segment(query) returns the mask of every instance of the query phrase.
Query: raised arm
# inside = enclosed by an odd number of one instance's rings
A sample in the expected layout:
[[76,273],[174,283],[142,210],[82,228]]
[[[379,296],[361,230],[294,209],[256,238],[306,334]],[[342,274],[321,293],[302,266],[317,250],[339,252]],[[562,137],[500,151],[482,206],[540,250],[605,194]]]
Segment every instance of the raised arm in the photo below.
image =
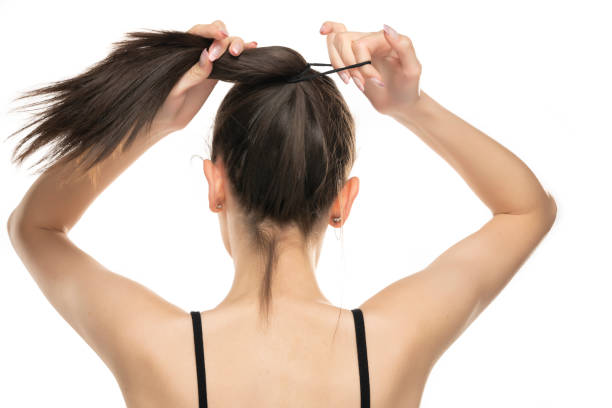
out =
[[[449,248],[424,269],[390,284],[360,306],[371,328],[383,331],[381,337],[390,344],[390,350],[401,349],[404,363],[426,375],[441,355],[499,293],[519,269],[550,229],[556,216],[556,204],[551,195],[546,192],[530,169],[514,154],[497,142],[446,109],[419,88],[421,65],[417,59],[411,40],[389,28],[373,33],[349,33],[340,23],[328,23],[323,33],[329,33],[330,56],[335,68],[372,59],[372,64],[364,65],[350,74],[366,86],[362,89],[376,110],[402,123],[451,165],[491,211],[493,217],[476,231]],[[383,82],[382,86],[366,78],[375,78]]]
[[362,305],[364,309],[387,319],[382,325],[390,330],[400,326],[402,339],[407,348],[406,358],[421,369],[425,375],[444,352],[492,301],[514,276],[551,228],[556,216],[556,203],[552,196],[544,190],[535,176],[521,160],[500,144],[443,107],[423,91],[419,102],[395,118],[411,130],[455,169],[476,194],[491,210],[492,218],[480,228],[446,250],[424,269],[393,283],[380,291]]
[[415,104],[391,116],[408,128],[453,167],[481,200],[491,211],[493,215],[501,214],[520,215],[534,212],[541,213],[551,222],[556,211],[554,199],[543,188],[536,177],[523,161],[499,143],[442,106],[422,90],[419,99]]
[[[111,271],[75,245],[67,235],[98,195],[148,149],[168,134],[187,125],[203,104],[217,82],[209,78],[213,64],[201,47],[218,47],[223,54],[232,43],[231,54],[240,54],[245,47],[241,38],[227,36],[224,25],[218,21],[212,24],[195,26],[187,33],[140,34],[94,68],[78,77],[56,83],[52,86],[38,90],[34,94],[55,94],[51,104],[38,118],[39,127],[20,141],[34,140],[18,157],[18,162],[47,143],[54,142],[56,151],[73,152],[54,160],[48,160],[46,171],[35,181],[10,216],[7,227],[12,245],[44,295],[57,311],[103,360],[122,384],[129,388],[135,384],[123,381],[142,381],[150,371],[149,359],[157,355],[170,321],[178,316],[189,315],[139,283]],[[88,173],[80,174],[86,168],[82,160],[89,151],[96,160]],[[132,130],[130,141],[125,128]]]

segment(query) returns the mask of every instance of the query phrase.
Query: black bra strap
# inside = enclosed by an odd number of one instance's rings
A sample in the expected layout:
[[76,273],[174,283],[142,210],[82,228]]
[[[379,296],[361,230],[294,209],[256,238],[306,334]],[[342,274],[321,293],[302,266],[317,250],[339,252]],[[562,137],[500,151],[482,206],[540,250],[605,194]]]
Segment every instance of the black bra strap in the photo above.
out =
[[361,402],[361,408],[370,408],[370,393],[369,376],[366,341],[363,314],[359,308],[351,309],[354,319],[358,358],[360,382]]
[[206,381],[204,358],[202,330],[201,316],[199,312],[195,311],[190,312],[192,319],[194,340],[198,388],[199,406],[201,408],[207,408]]
[[[358,308],[352,310],[354,319],[356,338],[360,383],[360,390],[361,408],[370,408],[370,395],[369,376],[366,341],[363,314],[361,310]],[[191,311],[194,339],[198,388],[199,408],[207,408],[206,383],[202,330],[201,316],[199,312],[195,311]]]

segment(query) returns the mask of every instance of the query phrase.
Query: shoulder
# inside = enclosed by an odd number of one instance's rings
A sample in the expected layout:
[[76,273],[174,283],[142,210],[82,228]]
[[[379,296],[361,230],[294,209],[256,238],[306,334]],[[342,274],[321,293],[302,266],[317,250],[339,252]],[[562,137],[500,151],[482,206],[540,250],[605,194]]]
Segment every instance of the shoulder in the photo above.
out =
[[[151,323],[155,328],[148,331],[151,335],[143,337],[138,351],[139,359],[131,361],[122,366],[121,375],[115,377],[121,389],[127,406],[164,406],[162,401],[168,401],[176,404],[176,398],[187,398],[192,395],[188,391],[197,387],[192,319],[190,312],[179,310],[172,313],[159,314]],[[186,406],[197,404],[196,400],[184,402]],[[163,388],[158,386],[164,384]]]
[[414,400],[419,400],[424,388],[426,380],[432,367],[419,358],[418,344],[410,334],[406,327],[400,327],[396,321],[379,309],[364,302],[359,308],[362,310],[366,337],[367,354],[373,401],[378,396],[384,395],[392,397],[394,401],[402,401],[413,406]]

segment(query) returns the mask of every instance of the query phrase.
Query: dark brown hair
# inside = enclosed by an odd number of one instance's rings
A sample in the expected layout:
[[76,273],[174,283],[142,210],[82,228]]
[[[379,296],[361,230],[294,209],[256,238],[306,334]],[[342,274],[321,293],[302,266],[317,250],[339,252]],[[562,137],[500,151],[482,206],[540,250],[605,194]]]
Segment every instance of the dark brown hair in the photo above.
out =
[[[307,62],[298,52],[284,46],[269,46],[244,50],[238,57],[226,52],[214,62],[210,78],[234,83],[222,101],[215,117],[211,157],[213,162],[221,158],[227,171],[231,190],[246,215],[254,243],[263,255],[264,267],[261,289],[260,306],[267,317],[271,293],[271,282],[277,254],[278,229],[289,224],[298,226],[305,240],[320,221],[327,218],[327,213],[344,184],[355,159],[355,128],[351,113],[333,80],[325,75],[297,83],[289,83],[284,80],[303,71]],[[198,60],[202,50],[210,46],[212,39],[179,31],[151,30],[128,33],[126,39],[116,43],[108,56],[78,76],[26,92],[16,100],[44,96],[49,98],[21,106],[19,110],[34,107],[39,110],[28,124],[12,134],[9,138],[35,125],[17,144],[12,155],[13,162],[20,165],[29,156],[43,147],[50,147],[35,165],[43,163],[42,172],[60,161],[76,160],[85,173],[121,146],[121,150],[128,146],[142,128],[146,131],[174,85]]]

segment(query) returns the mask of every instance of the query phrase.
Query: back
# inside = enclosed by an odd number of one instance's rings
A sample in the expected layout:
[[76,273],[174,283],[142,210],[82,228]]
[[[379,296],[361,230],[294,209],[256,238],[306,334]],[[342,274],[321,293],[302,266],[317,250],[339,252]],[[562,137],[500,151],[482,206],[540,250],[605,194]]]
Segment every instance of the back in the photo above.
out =
[[[550,229],[554,220],[554,211],[544,210],[519,215],[497,214],[481,228],[449,248],[423,270],[399,280],[380,291],[359,307],[363,313],[371,406],[414,408],[419,406],[427,377],[435,362],[508,283]],[[361,406],[359,367],[355,325],[351,311],[326,304],[274,299],[274,308],[269,329],[264,333],[257,325],[257,305],[226,306],[202,313],[203,348],[205,352],[207,401],[212,407],[314,407],[355,408]],[[199,407],[193,324],[190,313],[178,314],[159,323],[169,335],[147,340],[144,345],[150,351],[142,354],[149,356],[140,375],[131,376],[120,385],[129,407],[176,407],[195,408]],[[337,331],[334,331],[339,311],[341,316]]]
[[[168,336],[152,340],[159,352],[153,353],[145,371],[130,384],[120,384],[128,407],[242,407],[246,406],[269,407],[313,407],[364,408],[369,407],[418,406],[424,383],[420,375],[410,373],[410,366],[405,364],[407,350],[394,346],[390,348],[389,333],[376,326],[379,319],[362,310],[362,314],[324,304],[298,304],[292,302],[279,302],[266,334],[257,325],[256,307],[234,306],[206,311],[200,314],[205,365],[206,405],[200,404],[195,348],[194,318],[189,313],[164,323]],[[358,340],[361,315],[363,320],[364,351],[360,369]],[[359,377],[367,369],[367,378]],[[339,311],[340,319],[335,331]]]

